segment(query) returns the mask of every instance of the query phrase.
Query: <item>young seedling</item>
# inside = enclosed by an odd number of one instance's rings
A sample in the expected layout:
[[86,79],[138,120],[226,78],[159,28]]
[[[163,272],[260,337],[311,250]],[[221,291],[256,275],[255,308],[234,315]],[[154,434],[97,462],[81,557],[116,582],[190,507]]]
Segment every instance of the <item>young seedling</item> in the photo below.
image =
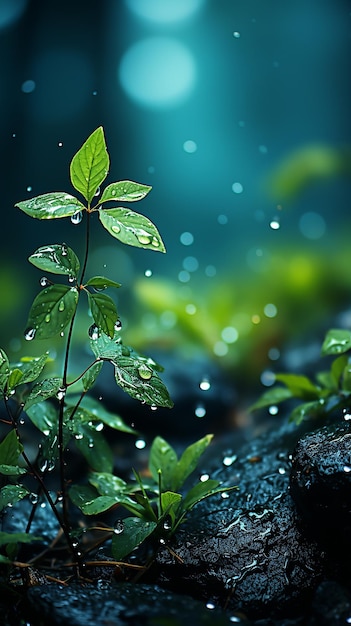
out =
[[346,353],[351,351],[351,331],[344,329],[332,329],[327,332],[321,350],[322,356],[334,356],[329,369],[317,373],[315,382],[305,375],[292,373],[279,373],[275,375],[276,382],[283,383],[268,390],[252,405],[251,409],[255,410],[275,405],[287,400],[298,400],[299,404],[291,411],[290,420],[299,425],[303,420],[324,417],[336,410],[342,410],[347,416],[351,409],[351,367],[350,358]]
[[[211,441],[213,435],[208,435],[188,447],[179,460],[175,451],[164,439],[157,437],[152,444],[149,463],[150,479],[144,479],[134,471],[135,481],[129,484],[113,474],[113,453],[102,431],[106,427],[135,435],[134,431],[117,415],[105,409],[101,402],[88,394],[95,383],[105,361],[113,367],[116,384],[133,398],[152,407],[172,407],[173,403],[159,375],[162,369],[153,359],[140,355],[132,348],[122,343],[120,323],[115,301],[103,292],[109,288],[117,289],[121,286],[115,279],[101,275],[87,276],[92,220],[97,218],[112,237],[125,244],[154,251],[165,252],[164,244],[156,227],[148,218],[118,204],[140,201],[149,193],[151,187],[128,180],[111,183],[99,191],[109,171],[109,159],[102,126],[94,131],[72,159],[70,166],[70,181],[82,199],[65,192],[48,193],[20,202],[16,206],[29,216],[40,220],[70,218],[73,223],[85,225],[85,251],[82,261],[67,243],[55,243],[39,247],[29,256],[30,263],[46,274],[40,280],[41,290],[34,300],[29,313],[25,337],[28,341],[47,340],[61,336],[64,343],[61,373],[45,377],[44,368],[51,359],[47,351],[39,356],[24,356],[16,363],[12,364],[4,350],[0,350],[0,392],[4,400],[7,416],[1,421],[7,432],[0,443],[0,511],[4,511],[24,498],[29,500],[31,508],[25,532],[0,532],[0,563],[22,565],[16,561],[18,545],[42,539],[29,533],[39,502],[49,504],[62,531],[73,562],[78,568],[84,564],[85,556],[77,541],[82,531],[72,527],[69,514],[72,503],[88,516],[100,514],[120,504],[132,515],[123,521],[118,518],[112,534],[112,552],[116,561],[125,557],[147,537],[167,538],[173,534],[196,503],[222,490],[216,480],[200,481],[184,495],[181,491],[186,480],[195,469],[200,457]],[[86,332],[93,358],[80,374],[72,375],[69,366],[74,346],[73,337],[78,307],[85,302],[93,320]],[[86,461],[91,471],[88,485],[76,485],[69,466],[67,452],[72,443]],[[29,419],[42,436],[35,458],[25,450],[22,433]],[[52,488],[54,469],[58,476],[56,493]]]

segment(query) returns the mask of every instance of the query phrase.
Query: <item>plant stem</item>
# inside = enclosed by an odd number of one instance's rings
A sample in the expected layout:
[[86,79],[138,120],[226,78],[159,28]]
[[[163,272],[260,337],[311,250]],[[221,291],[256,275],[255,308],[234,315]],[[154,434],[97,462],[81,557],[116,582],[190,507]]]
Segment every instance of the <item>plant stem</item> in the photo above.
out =
[[[62,500],[62,511],[64,527],[67,529],[68,535],[70,532],[70,525],[68,513],[68,501],[65,476],[65,460],[64,437],[64,417],[65,397],[68,386],[67,378],[68,374],[68,366],[72,340],[74,323],[76,315],[75,311],[70,323],[69,327],[64,360],[62,386],[62,396],[59,400],[58,433],[58,449],[59,461],[60,485]],[[86,222],[85,255],[80,280],[80,285],[82,285],[88,261],[90,237],[90,206],[88,205],[86,213]],[[77,555],[75,548],[72,554]],[[72,547],[72,541],[69,546]]]

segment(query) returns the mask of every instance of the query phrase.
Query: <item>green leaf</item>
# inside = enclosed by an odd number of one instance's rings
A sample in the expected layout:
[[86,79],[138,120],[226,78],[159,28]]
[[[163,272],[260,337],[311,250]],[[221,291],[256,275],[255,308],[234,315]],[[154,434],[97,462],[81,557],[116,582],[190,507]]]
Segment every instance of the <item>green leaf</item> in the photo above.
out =
[[117,493],[121,492],[126,494],[128,487],[127,483],[122,479],[110,473],[104,472],[92,472],[89,478],[89,482],[96,488],[100,495],[115,497]]
[[[129,433],[134,435],[137,434],[135,430],[124,423],[121,417],[114,413],[110,412],[103,406],[101,402],[90,397],[86,396],[75,413],[74,418],[76,424],[76,428],[79,429],[79,422],[83,423],[96,422],[99,424],[103,423],[112,428],[119,431]],[[70,398],[67,398],[67,414],[68,420],[75,406],[74,399]]]
[[170,491],[162,492],[160,497],[162,510],[161,514],[164,516],[170,515],[173,523],[174,523],[182,498],[181,494]]
[[45,339],[50,338],[63,331],[72,319],[75,313],[78,301],[78,289],[60,284],[56,284],[46,288],[36,296],[32,305],[27,323],[28,329],[34,329],[36,338]]
[[182,508],[184,511],[188,511],[196,505],[197,503],[206,498],[220,492],[227,491],[227,489],[217,489],[219,485],[219,481],[212,479],[210,479],[204,482],[199,482],[187,492],[182,503]]
[[14,389],[20,384],[22,383],[23,373],[19,368],[16,368],[12,369],[8,378],[7,384],[7,388],[8,392],[10,392]]
[[126,180],[109,184],[104,190],[100,200],[100,203],[111,201],[126,202],[132,202],[141,200],[151,191],[152,187],[131,181]]
[[16,465],[10,465],[0,464],[0,474],[2,474],[8,476],[17,476],[26,473],[26,469],[23,468]]
[[159,470],[161,473],[161,481],[162,491],[173,491],[173,482],[178,460],[177,454],[171,445],[161,437],[157,436],[153,441],[150,451],[149,462],[149,468],[152,476],[157,484],[158,483],[159,477]]
[[82,423],[76,413],[73,420],[73,433],[75,437],[75,442],[78,449],[84,457],[91,468],[96,471],[101,472],[112,472],[113,464],[113,454],[111,449],[102,434],[93,427],[86,423]]
[[46,436],[51,432],[57,430],[58,414],[56,407],[52,404],[48,402],[44,402],[38,401],[38,403],[31,405],[33,406],[26,407],[26,411],[30,419],[35,426]]
[[176,491],[181,488],[188,477],[196,468],[199,460],[213,438],[213,434],[209,434],[187,447],[179,460],[175,469],[172,484],[172,490]]
[[112,537],[112,555],[116,561],[120,561],[137,547],[149,536],[150,536],[157,526],[156,522],[146,521],[139,518],[129,517],[123,520],[122,532],[114,533]]
[[101,370],[103,365],[103,361],[98,361],[94,363],[93,363],[90,368],[86,371],[82,378],[83,387],[85,391],[88,391],[94,384]]
[[4,350],[0,349],[0,392],[3,393],[10,373],[10,369],[9,360]]
[[307,419],[315,418],[325,414],[325,407],[324,403],[319,400],[316,401],[304,403],[296,407],[291,413],[289,420],[294,422],[298,425],[303,421]]
[[126,208],[120,207],[106,210],[102,209],[99,210],[99,217],[101,222],[104,227],[111,235],[119,240],[123,243],[128,245],[156,251],[165,252],[165,247],[156,226],[146,217],[131,210]]
[[28,259],[34,266],[44,271],[60,275],[66,275],[77,278],[80,266],[79,260],[74,251],[64,243],[43,246],[37,249]]
[[170,408],[174,405],[164,384],[156,373],[142,361],[139,360],[137,355],[134,354],[130,356],[121,356],[117,361],[113,361],[116,383],[127,393],[133,398],[153,406]]
[[103,290],[109,287],[113,287],[117,288],[121,287],[121,284],[111,280],[103,276],[93,276],[86,284],[86,286],[90,286],[96,289],[97,290]]
[[293,396],[302,399],[307,400],[319,397],[320,393],[320,388],[314,384],[312,382],[310,379],[303,375],[295,374],[291,374],[276,374],[275,377],[277,381],[281,382],[286,385],[291,392]]
[[12,429],[5,437],[0,444],[0,464],[8,466],[16,466],[17,464],[19,455],[23,452],[23,446],[19,441],[15,429]]
[[1,511],[8,506],[13,505],[20,500],[30,493],[26,488],[21,485],[5,485],[0,491],[0,511]]
[[94,321],[100,330],[113,339],[115,330],[115,324],[118,318],[117,308],[113,300],[108,296],[104,294],[92,294],[88,292],[89,304]]
[[93,132],[74,156],[70,165],[70,175],[72,184],[76,190],[80,192],[89,204],[103,181],[104,181],[108,173],[109,165],[109,156],[107,152],[103,129],[101,126]]
[[81,211],[85,209],[84,205],[75,197],[65,192],[52,192],[35,197],[31,199],[19,202],[15,206],[17,207],[30,216],[39,219],[48,219],[61,218],[74,215],[77,211]]
[[56,397],[59,391],[62,386],[62,379],[57,377],[53,377],[39,382],[34,385],[25,403],[24,410],[26,411],[35,404],[52,397]]
[[293,394],[291,390],[285,387],[280,386],[276,386],[265,391],[257,401],[252,405],[251,405],[249,410],[253,411],[258,409],[277,404],[286,400],[293,397]]
[[136,510],[137,504],[123,493],[117,493],[114,495],[97,495],[95,490],[88,486],[73,485],[70,490],[69,493],[70,498],[75,505],[86,515],[97,515],[112,508],[118,504],[124,506],[129,505]]
[[41,541],[42,537],[32,535],[28,533],[18,532],[20,533],[8,533],[0,530],[0,546],[5,545],[16,543],[30,543],[34,541]]
[[324,340],[321,351],[323,355],[334,355],[343,353],[348,351],[351,347],[351,331],[343,329],[330,329],[327,333]]
[[348,358],[346,355],[342,355],[333,360],[331,367],[331,371],[330,371],[334,385],[334,388],[338,388],[344,372],[346,366],[348,362]]

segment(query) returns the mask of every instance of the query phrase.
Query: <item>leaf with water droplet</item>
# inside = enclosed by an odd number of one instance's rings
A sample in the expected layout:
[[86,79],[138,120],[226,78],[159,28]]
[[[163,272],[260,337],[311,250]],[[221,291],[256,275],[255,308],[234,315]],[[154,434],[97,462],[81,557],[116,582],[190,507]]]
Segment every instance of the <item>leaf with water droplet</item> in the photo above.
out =
[[[21,485],[6,485],[0,489],[0,512],[9,505],[13,505],[20,500],[30,493],[26,488]],[[0,531],[0,545],[1,543],[1,533]]]
[[155,482],[158,483],[159,477],[159,472],[161,472],[161,485],[163,491],[169,490],[174,491],[172,487],[174,473],[177,467],[178,459],[177,455],[173,447],[164,439],[158,436],[154,439],[150,450],[149,463],[149,469]]
[[42,372],[46,363],[50,360],[47,351],[45,353],[37,357],[23,357],[20,362],[16,364],[15,368],[11,372],[8,383],[8,390],[14,389],[17,385],[32,382],[36,380]]
[[219,481],[213,479],[209,479],[204,482],[199,482],[187,492],[183,500],[182,504],[182,508],[184,512],[191,510],[196,504],[205,499],[218,493],[226,493],[230,490],[237,489],[239,487],[235,486],[228,488],[225,487],[221,488],[219,487],[220,483]]
[[109,167],[109,156],[107,151],[103,128],[100,126],[91,134],[74,156],[70,165],[70,176],[73,187],[82,194],[89,204],[103,181],[104,181],[108,173]]
[[298,425],[307,419],[312,419],[320,416],[325,415],[325,406],[318,401],[309,402],[301,404],[293,409],[288,420]]
[[[145,376],[145,362],[140,360],[139,356],[130,348],[130,356],[122,356],[115,360],[111,360],[115,369],[115,379],[118,385],[133,398],[153,406],[172,408],[173,404],[166,387],[155,371],[148,369],[147,379]],[[140,368],[143,368],[144,378],[140,374]],[[149,374],[151,370],[151,377]]]
[[1,394],[4,390],[10,373],[10,366],[8,357],[4,350],[0,349],[0,390]]
[[89,481],[97,490],[100,495],[109,496],[114,497],[118,492],[125,493],[129,493],[129,489],[128,485],[124,480],[119,477],[107,472],[93,472],[89,477]]
[[29,262],[41,270],[56,274],[72,276],[76,279],[78,275],[80,267],[79,259],[73,250],[65,244],[53,244],[40,247],[28,258]]
[[323,355],[339,355],[346,352],[351,349],[351,331],[344,329],[330,329],[327,333],[324,340],[321,351]]
[[151,186],[144,185],[139,183],[127,180],[109,184],[104,190],[101,198],[100,203],[111,201],[126,202],[134,202],[142,199],[152,190]]
[[26,408],[26,412],[30,419],[33,424],[38,428],[40,432],[47,433],[47,431],[56,433],[57,430],[58,414],[57,408],[52,404],[47,402],[39,402],[33,405]]
[[[81,403],[79,407],[74,414],[74,420],[76,423],[76,431],[79,431],[79,422],[84,423],[90,423],[101,422],[113,429],[136,435],[137,431],[126,424],[125,423],[120,416],[107,410],[102,404],[101,402],[89,396],[86,396]],[[68,396],[66,401],[67,403],[67,407],[65,415],[69,421],[69,419],[75,407],[75,397]]]
[[321,388],[313,383],[308,377],[304,375],[287,373],[282,374],[275,374],[275,379],[278,381],[283,383],[291,392],[294,397],[299,398],[305,400],[312,400],[320,396]]
[[88,292],[88,298],[91,311],[94,321],[100,330],[113,339],[115,331],[114,327],[118,317],[117,309],[113,300],[108,296],[104,294],[92,294]]
[[86,286],[90,286],[98,290],[103,290],[109,287],[113,287],[117,288],[121,287],[121,284],[111,280],[103,276],[93,276],[86,284]]
[[31,217],[39,219],[49,219],[62,218],[74,215],[77,211],[86,210],[84,206],[76,197],[64,192],[50,192],[24,201],[18,202],[15,206],[19,208]]
[[26,469],[23,468],[16,465],[10,465],[0,464],[0,474],[8,476],[17,476],[26,473]]
[[[60,284],[55,284],[46,288],[37,295],[32,305],[28,319],[28,327],[36,329],[36,337],[42,339],[47,339],[52,337],[61,332],[71,321],[75,313],[78,301],[78,291],[75,287],[71,287]],[[48,315],[50,316],[49,321],[46,321]]]
[[52,397],[56,397],[59,390],[62,386],[62,379],[57,377],[53,377],[51,378],[45,379],[35,384],[26,400],[24,407],[25,411],[26,411],[32,406],[37,403]]
[[125,208],[120,207],[106,210],[102,209],[99,210],[99,217],[101,222],[104,227],[111,235],[119,240],[123,243],[128,245],[156,251],[165,252],[165,247],[156,226],[147,218],[140,214]]
[[96,471],[101,471],[112,472],[113,464],[113,455],[112,451],[101,432],[97,432],[95,428],[87,423],[83,423],[75,414],[72,427],[73,435],[78,434],[83,435],[83,437],[75,440],[76,447],[84,457],[91,468]]
[[11,372],[8,378],[7,385],[7,390],[9,393],[15,389],[18,385],[22,383],[23,373],[19,368],[15,367],[16,368],[11,369]]
[[112,539],[112,554],[115,560],[120,561],[137,547],[149,536],[150,536],[157,526],[156,522],[149,521],[136,517],[129,517],[124,519],[124,529],[122,534],[113,534]]

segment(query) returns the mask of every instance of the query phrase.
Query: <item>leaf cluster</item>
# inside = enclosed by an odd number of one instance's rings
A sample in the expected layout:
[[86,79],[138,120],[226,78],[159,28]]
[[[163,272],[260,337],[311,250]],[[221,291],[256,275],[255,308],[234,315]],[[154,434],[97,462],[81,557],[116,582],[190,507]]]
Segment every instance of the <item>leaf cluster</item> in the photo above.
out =
[[350,357],[347,353],[351,351],[351,331],[344,329],[330,329],[327,333],[322,344],[321,355],[334,357],[331,361],[329,369],[321,371],[316,374],[315,381],[304,375],[292,373],[279,373],[275,375],[275,381],[280,384],[268,389],[250,408],[254,410],[279,404],[284,401],[293,399],[301,401],[291,412],[290,420],[299,425],[303,420],[324,417],[336,409],[348,411],[351,407],[351,364]]
[[119,562],[148,538],[163,542],[174,534],[180,524],[184,522],[187,514],[196,504],[208,497],[229,490],[220,486],[220,482],[213,479],[198,482],[183,494],[184,484],[197,467],[200,458],[212,440],[213,435],[207,435],[186,448],[179,459],[173,447],[161,437],[155,437],[151,447],[148,468],[149,479],[145,479],[134,470],[135,482],[128,483],[111,473],[92,472],[89,481],[90,485],[74,485],[70,491],[71,500],[87,515],[97,515],[117,507],[128,511],[131,515],[118,517],[112,530],[112,552],[115,559]]

